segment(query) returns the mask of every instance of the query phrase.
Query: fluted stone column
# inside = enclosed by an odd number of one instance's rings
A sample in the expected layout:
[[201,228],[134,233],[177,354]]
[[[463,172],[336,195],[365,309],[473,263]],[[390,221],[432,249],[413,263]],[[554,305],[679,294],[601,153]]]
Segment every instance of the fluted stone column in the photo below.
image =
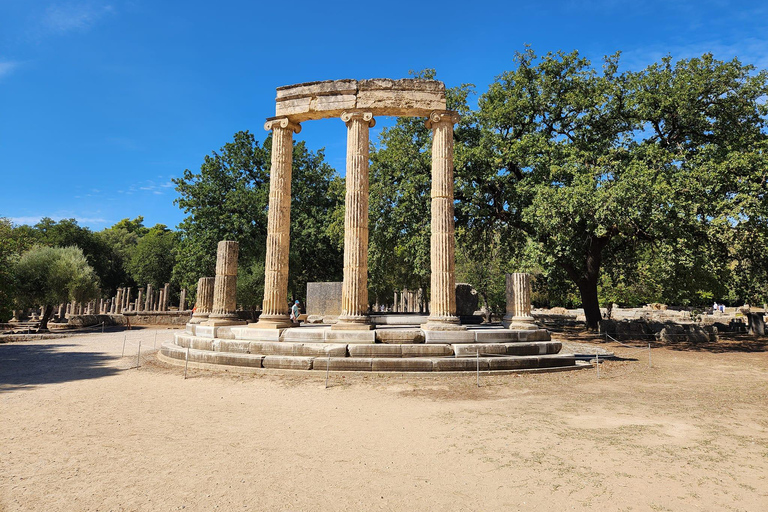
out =
[[453,126],[459,119],[458,113],[450,111],[433,111],[425,124],[433,130],[432,158],[431,221],[431,288],[430,315],[422,328],[429,330],[452,330],[463,329],[456,314],[455,277],[454,189],[453,146]]
[[241,324],[245,322],[239,320],[236,314],[236,297],[237,275],[239,244],[234,241],[219,241],[217,252],[216,276],[214,281],[213,306],[208,318],[204,325],[215,326]]
[[152,304],[153,290],[153,289],[151,284],[147,284],[146,298],[144,308],[145,311],[151,311]]
[[[163,290],[163,298],[162,311],[167,311],[169,310],[170,298],[170,285],[169,283],[165,283]],[[237,258],[235,258],[235,263],[237,260]]]
[[213,307],[213,298],[215,281],[215,277],[204,277],[199,279],[197,286],[197,296],[195,310],[190,321],[193,324],[201,323],[208,319],[210,313]]
[[529,330],[538,329],[531,314],[531,293],[530,274],[524,273],[513,273],[511,274],[506,274],[506,314],[503,319],[502,323],[507,328],[515,330]]
[[273,130],[270,178],[267,245],[265,265],[265,287],[261,314],[254,328],[283,329],[291,326],[290,315],[287,296],[288,271],[290,243],[290,220],[293,134],[301,132],[300,124],[291,122],[288,118],[269,119],[265,124],[265,130]]
[[370,112],[344,112],[341,117],[347,127],[346,181],[344,259],[342,294],[342,310],[337,323],[331,329],[372,329],[368,314],[368,290],[367,286],[368,270],[367,266],[368,252],[369,152],[369,129],[376,124]]

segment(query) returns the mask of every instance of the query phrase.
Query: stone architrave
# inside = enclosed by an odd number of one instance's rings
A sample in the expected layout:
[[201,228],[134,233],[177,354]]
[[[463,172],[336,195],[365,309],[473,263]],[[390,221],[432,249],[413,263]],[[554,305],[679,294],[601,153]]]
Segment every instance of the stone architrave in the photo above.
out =
[[432,160],[431,222],[431,308],[427,323],[421,327],[426,330],[458,330],[463,329],[456,314],[455,276],[454,187],[453,146],[453,125],[460,120],[456,111],[433,111],[425,124],[433,131]]
[[291,326],[287,293],[290,240],[290,222],[293,134],[301,132],[300,124],[292,122],[287,118],[274,118],[265,122],[264,129],[273,131],[271,162],[268,219],[267,248],[265,264],[265,284],[262,311],[254,327],[261,329],[284,329]]
[[538,328],[531,314],[531,293],[530,274],[526,273],[514,273],[510,274],[506,274],[506,314],[502,321],[504,327],[514,330],[533,330]]
[[203,277],[198,280],[197,289],[197,296],[195,310],[190,321],[193,324],[201,323],[208,319],[210,313],[213,307],[213,301],[215,281],[215,277]]
[[368,315],[368,291],[367,280],[368,240],[369,166],[369,129],[375,125],[372,113],[359,111],[343,112],[341,116],[347,127],[346,179],[344,261],[342,295],[342,311],[338,323],[333,325],[331,329],[360,329],[369,330],[373,328]]
[[204,325],[215,326],[244,324],[239,319],[236,313],[236,291],[239,245],[236,241],[220,241],[218,244],[217,255],[216,274],[214,282],[213,306],[208,318]]

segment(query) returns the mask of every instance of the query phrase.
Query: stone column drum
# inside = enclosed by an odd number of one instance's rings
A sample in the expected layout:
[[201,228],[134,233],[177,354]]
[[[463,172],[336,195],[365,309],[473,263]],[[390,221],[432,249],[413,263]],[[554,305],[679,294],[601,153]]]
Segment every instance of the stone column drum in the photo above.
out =
[[431,288],[430,315],[422,328],[429,330],[456,330],[463,329],[456,314],[455,283],[455,272],[454,191],[453,144],[453,126],[459,119],[458,113],[450,111],[433,111],[426,123],[427,127],[432,129],[433,135],[432,158],[431,223]]
[[241,324],[245,322],[239,320],[236,314],[236,297],[237,275],[239,244],[234,241],[220,241],[218,244],[217,255],[216,276],[214,281],[213,306],[205,325],[214,326]]
[[533,330],[538,328],[531,314],[531,293],[530,274],[526,273],[514,273],[510,274],[506,274],[506,314],[502,321],[504,327],[514,330]]
[[273,130],[270,178],[267,245],[265,265],[265,287],[261,314],[254,328],[283,329],[291,326],[287,296],[288,270],[290,242],[290,220],[293,134],[301,131],[300,125],[286,118],[270,119],[265,124],[265,130]]
[[369,156],[369,129],[376,124],[372,114],[368,112],[344,112],[341,116],[347,127],[345,219],[344,260],[342,296],[342,311],[337,324],[332,325],[332,329],[359,329],[368,330],[372,329],[368,314],[367,264],[368,252]]
[[197,296],[195,310],[190,321],[193,324],[201,323],[208,319],[210,313],[213,307],[213,301],[215,278],[213,277],[204,277],[199,279],[197,286]]

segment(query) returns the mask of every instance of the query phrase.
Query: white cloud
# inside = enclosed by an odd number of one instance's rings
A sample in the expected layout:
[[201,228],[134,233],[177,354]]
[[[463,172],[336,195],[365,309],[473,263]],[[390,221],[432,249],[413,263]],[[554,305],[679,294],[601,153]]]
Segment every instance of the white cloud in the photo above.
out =
[[19,65],[19,63],[14,61],[0,61],[0,78],[11,74]]
[[97,217],[83,217],[75,215],[69,215],[53,214],[51,215],[21,216],[17,217],[10,217],[11,222],[18,225],[26,224],[31,225],[37,224],[42,218],[47,217],[57,222],[63,219],[75,218],[79,225],[103,224],[107,224],[109,221],[103,218]]
[[43,28],[51,32],[58,33],[63,33],[86,30],[92,26],[106,15],[112,13],[114,10],[113,6],[108,4],[104,5],[97,4],[93,2],[81,3],[76,3],[70,2],[68,3],[55,4],[48,7],[43,14],[42,23]]
[[715,58],[722,60],[730,60],[736,57],[744,64],[753,64],[759,69],[768,69],[768,39],[754,38],[746,38],[734,43],[727,43],[716,40],[694,42],[678,45],[664,45],[660,44],[636,48],[622,53],[621,59],[622,67],[634,70],[639,70],[661,60],[665,55],[671,55],[674,61],[681,59],[688,59],[701,56],[706,53],[712,53]]

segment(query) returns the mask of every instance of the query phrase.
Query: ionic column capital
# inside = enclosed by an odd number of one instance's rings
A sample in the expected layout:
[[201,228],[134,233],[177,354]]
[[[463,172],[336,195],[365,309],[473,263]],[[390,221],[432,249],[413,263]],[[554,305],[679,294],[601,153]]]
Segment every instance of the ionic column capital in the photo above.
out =
[[291,121],[288,117],[282,117],[280,118],[270,118],[265,122],[264,129],[268,131],[274,130],[275,128],[290,129],[297,134],[301,132],[301,126],[299,123]]
[[449,123],[452,125],[457,123],[460,121],[460,117],[458,113],[454,111],[446,110],[441,110],[437,111],[432,111],[429,116],[425,124],[428,129],[432,129],[437,125],[441,123]]
[[340,116],[343,122],[348,125],[352,120],[356,119],[360,119],[364,122],[368,123],[368,127],[371,128],[375,126],[375,120],[373,116],[372,112],[358,111],[344,111]]

